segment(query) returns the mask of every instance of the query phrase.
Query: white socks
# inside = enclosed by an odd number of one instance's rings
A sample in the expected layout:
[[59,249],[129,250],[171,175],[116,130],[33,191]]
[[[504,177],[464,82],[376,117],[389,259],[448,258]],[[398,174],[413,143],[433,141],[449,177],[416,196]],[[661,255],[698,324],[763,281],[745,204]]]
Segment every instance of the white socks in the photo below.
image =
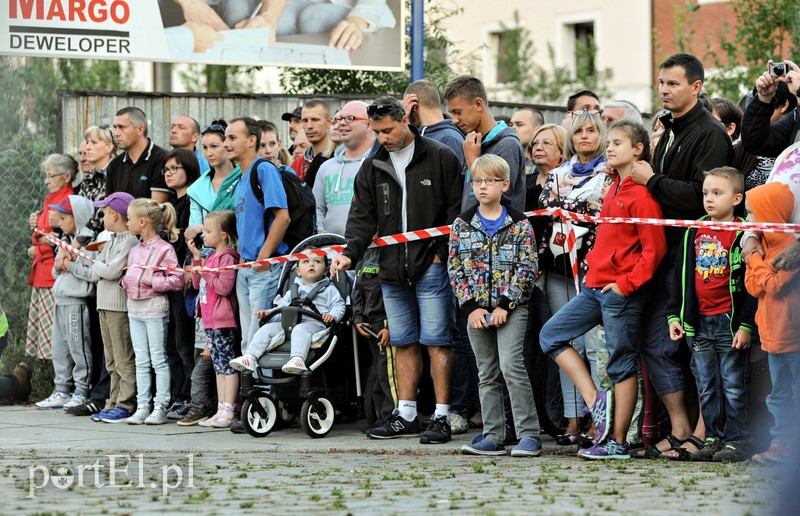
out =
[[404,400],[399,400],[398,407],[399,416],[408,421],[414,421],[417,416],[417,405],[416,401]]
[[433,417],[434,419],[438,417],[443,416],[449,421],[449,416],[450,404],[436,404],[435,411]]

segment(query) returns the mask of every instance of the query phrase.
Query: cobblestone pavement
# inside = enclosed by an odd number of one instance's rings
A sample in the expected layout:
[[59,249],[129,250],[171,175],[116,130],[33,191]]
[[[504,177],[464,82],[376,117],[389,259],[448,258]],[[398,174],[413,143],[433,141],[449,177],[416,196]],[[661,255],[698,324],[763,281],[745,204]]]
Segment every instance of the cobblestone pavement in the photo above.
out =
[[3,512],[86,514],[170,513],[285,513],[303,511],[308,513],[367,514],[429,513],[452,509],[469,514],[544,513],[595,513],[600,512],[662,514],[764,514],[768,512],[760,478],[774,475],[770,468],[740,464],[699,464],[658,461],[622,461],[610,463],[588,463],[571,456],[548,454],[536,459],[473,458],[456,455],[390,454],[348,452],[308,453],[272,453],[260,451],[175,451],[171,452],[34,450],[5,452],[1,458]]

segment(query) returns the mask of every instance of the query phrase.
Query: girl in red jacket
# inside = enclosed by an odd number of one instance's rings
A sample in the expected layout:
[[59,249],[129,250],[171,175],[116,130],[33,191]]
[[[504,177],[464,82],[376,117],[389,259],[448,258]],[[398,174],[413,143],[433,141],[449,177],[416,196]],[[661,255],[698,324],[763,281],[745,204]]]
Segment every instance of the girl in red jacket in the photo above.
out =
[[[595,446],[579,451],[579,456],[586,459],[626,459],[630,457],[625,439],[636,403],[638,392],[637,378],[639,370],[638,333],[641,317],[649,297],[646,286],[667,251],[663,227],[638,224],[600,224],[595,245],[587,256],[588,270],[580,293],[553,316],[542,329],[540,336],[541,347],[567,374],[579,390],[590,409],[596,427]],[[630,176],[632,166],[637,160],[649,160],[649,135],[641,124],[623,120],[613,125],[608,134],[607,164],[618,173],[603,202],[600,217],[622,217],[661,218],[662,213],[659,205],[645,186],[635,184]],[[605,328],[608,352],[607,373],[614,384],[613,397],[611,392],[598,391],[583,360],[570,345],[570,341],[602,322]],[[612,412],[612,400],[616,405]]]
[[239,380],[238,374],[228,363],[236,356],[234,352],[235,336],[237,326],[236,315],[238,310],[236,302],[236,270],[209,272],[202,272],[203,268],[212,269],[232,265],[239,262],[239,255],[233,248],[236,244],[236,223],[234,211],[226,211],[209,212],[203,223],[203,237],[205,245],[215,250],[203,262],[199,251],[191,239],[187,243],[193,257],[192,266],[192,280],[194,288],[198,290],[198,309],[203,321],[206,345],[210,352],[216,375],[218,406],[217,413],[209,419],[198,423],[202,426],[224,428],[232,424],[234,416],[234,405],[238,396]]

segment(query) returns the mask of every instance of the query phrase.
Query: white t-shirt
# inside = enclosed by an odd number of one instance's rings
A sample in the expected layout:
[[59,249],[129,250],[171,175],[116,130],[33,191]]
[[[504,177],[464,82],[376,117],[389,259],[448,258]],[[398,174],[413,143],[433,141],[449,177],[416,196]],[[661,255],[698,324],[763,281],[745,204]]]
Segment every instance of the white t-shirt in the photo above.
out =
[[401,221],[402,225],[402,232],[407,232],[407,200],[406,177],[406,169],[413,156],[415,146],[415,142],[412,140],[411,144],[404,148],[394,152],[390,152],[390,157],[403,193]]

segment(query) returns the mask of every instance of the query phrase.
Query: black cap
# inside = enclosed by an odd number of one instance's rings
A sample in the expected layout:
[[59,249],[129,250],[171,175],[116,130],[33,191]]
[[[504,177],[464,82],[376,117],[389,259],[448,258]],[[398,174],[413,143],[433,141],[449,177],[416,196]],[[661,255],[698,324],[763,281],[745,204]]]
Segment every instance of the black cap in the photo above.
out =
[[295,110],[291,112],[284,113],[281,117],[282,120],[288,122],[292,120],[290,119],[296,118],[300,119],[301,118],[302,106],[298,106],[300,107],[295,108]]

